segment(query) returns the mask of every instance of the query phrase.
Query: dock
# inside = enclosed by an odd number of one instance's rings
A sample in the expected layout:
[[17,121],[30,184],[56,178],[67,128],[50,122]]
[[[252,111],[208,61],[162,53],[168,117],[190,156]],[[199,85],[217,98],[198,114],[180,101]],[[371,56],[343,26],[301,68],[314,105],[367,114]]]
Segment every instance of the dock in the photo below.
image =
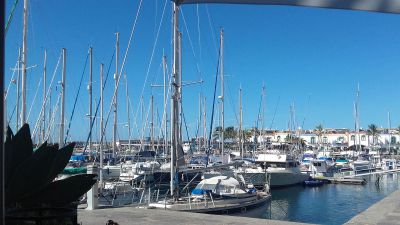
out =
[[344,184],[359,185],[363,185],[367,183],[367,181],[363,179],[357,179],[341,177],[317,177],[314,179],[322,180],[328,183],[337,184]]
[[373,225],[371,224],[393,225],[400,224],[400,190],[397,190],[385,198],[376,203],[367,209],[363,212],[354,217],[345,224],[349,225]]
[[128,207],[122,207],[120,208],[111,208],[90,210],[80,209],[78,211],[78,223],[84,225],[91,225],[106,224],[110,220],[119,225],[128,225],[132,224],[139,225],[167,225],[171,224],[178,225],[204,225],[208,224],[229,225],[286,225],[302,225],[307,223],[302,223],[283,221],[254,218],[225,215],[216,215],[196,213],[173,211],[155,209],[151,209]]
[[330,183],[337,184],[346,184],[359,185],[363,185],[367,183],[367,181],[363,179],[359,179],[345,178],[327,178],[327,179]]

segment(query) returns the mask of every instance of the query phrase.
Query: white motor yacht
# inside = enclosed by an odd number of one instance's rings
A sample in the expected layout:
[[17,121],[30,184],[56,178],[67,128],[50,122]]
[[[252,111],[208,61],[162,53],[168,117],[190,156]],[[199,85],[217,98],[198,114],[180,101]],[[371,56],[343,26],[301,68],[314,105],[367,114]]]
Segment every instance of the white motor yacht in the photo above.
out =
[[267,168],[267,171],[270,175],[270,184],[271,188],[288,186],[302,183],[309,178],[309,175],[301,173],[299,163],[293,159],[293,158],[290,154],[270,153],[265,154],[259,154],[257,160],[256,158],[256,163],[261,165],[263,168]]

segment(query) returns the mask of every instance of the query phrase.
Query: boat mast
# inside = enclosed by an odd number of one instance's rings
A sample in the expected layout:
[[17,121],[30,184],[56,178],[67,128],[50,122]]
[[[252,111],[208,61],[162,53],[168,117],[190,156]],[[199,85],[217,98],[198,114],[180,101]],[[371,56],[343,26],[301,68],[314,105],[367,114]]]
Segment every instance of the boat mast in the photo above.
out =
[[151,97],[151,138],[150,136],[151,140],[150,139],[151,143],[151,148],[154,152],[154,107],[153,103],[154,105],[154,99],[152,94]]
[[357,87],[356,102],[356,128],[357,136],[358,140],[357,151],[359,151],[361,147],[360,128],[359,115],[359,101],[360,89],[359,82]]
[[163,57],[163,71],[164,89],[164,110],[165,115],[164,118],[164,158],[166,154],[166,150],[168,149],[167,126],[167,121],[168,115],[166,105],[167,107],[167,76],[166,72],[167,66],[167,59],[165,55]]
[[22,106],[21,111],[22,109],[21,116],[21,125],[25,124],[26,122],[26,85],[27,67],[26,69],[27,63],[27,28],[28,8],[28,0],[24,0],[23,13],[23,34],[22,55]]
[[115,91],[114,105],[114,116],[113,135],[113,157],[115,157],[116,149],[116,144],[117,126],[117,108],[118,90],[118,67],[119,49],[119,32],[117,32],[116,35],[116,44],[115,48],[116,54],[116,68],[114,76],[115,84],[115,88],[114,93]]
[[177,153],[179,145],[179,112],[180,106],[179,108],[180,80],[180,73],[179,63],[180,59],[179,52],[179,35],[178,25],[179,7],[176,2],[173,2],[173,61],[172,84],[173,88],[173,92],[171,96],[171,169],[170,192],[172,197],[178,197],[179,192],[175,186],[175,178],[177,170]]
[[130,124],[131,126],[130,117],[130,113],[129,100],[128,87],[127,74],[125,71],[124,75],[126,87],[126,103],[127,111],[128,127],[128,149],[130,153],[131,147],[131,129]]
[[62,49],[63,61],[62,76],[61,85],[62,89],[61,98],[61,113],[60,117],[61,123],[60,121],[59,140],[59,146],[62,147],[64,146],[64,119],[65,101],[65,86],[66,68],[66,49],[64,48]]
[[244,156],[243,142],[242,137],[243,133],[242,128],[243,117],[242,110],[242,89],[240,86],[239,93],[239,110],[240,116],[239,133],[239,146],[241,158],[245,157]]
[[42,133],[42,141],[46,140],[45,139],[46,115],[46,82],[47,58],[47,50],[45,50],[44,53],[44,59],[43,76],[43,109],[42,126],[43,126]]
[[224,110],[224,32],[223,28],[221,28],[220,35],[220,39],[221,53],[220,58],[221,56],[220,62],[221,70],[220,68],[221,86],[221,97],[220,95],[221,103],[221,139],[222,143],[221,148],[222,161],[223,163],[224,153]]
[[103,71],[104,65],[102,62],[100,65],[100,93],[101,103],[100,108],[101,106],[100,113],[100,136],[100,171],[100,183],[102,188],[103,180],[103,169],[102,171],[103,165],[103,134],[104,130],[103,115],[103,101],[104,103],[103,94],[103,88],[104,83],[103,78]]
[[18,64],[17,86],[16,104],[16,130],[17,132],[19,128],[20,114],[20,96],[21,74],[21,48],[19,48]]
[[[89,82],[88,86],[89,98],[89,129],[90,129],[91,128],[92,120],[92,86],[93,60],[93,51],[91,46],[89,49],[90,61],[90,65]],[[92,132],[89,130],[89,142],[88,144],[89,146],[89,150],[92,150]]]
[[261,126],[261,132],[260,134],[263,145],[262,149],[264,150],[265,146],[266,146],[264,138],[265,134],[264,130],[265,114],[265,85],[263,82],[262,91],[262,109]]
[[204,149],[208,149],[207,132],[207,121],[206,117],[207,119],[206,104],[206,97],[204,97],[203,102],[203,139]]

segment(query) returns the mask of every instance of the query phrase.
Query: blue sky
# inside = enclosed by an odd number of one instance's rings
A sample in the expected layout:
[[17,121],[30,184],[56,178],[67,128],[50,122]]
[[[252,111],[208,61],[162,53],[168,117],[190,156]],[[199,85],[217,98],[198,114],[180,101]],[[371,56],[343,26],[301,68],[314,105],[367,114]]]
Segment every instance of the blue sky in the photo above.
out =
[[[224,27],[225,36],[226,126],[237,124],[234,114],[238,112],[238,90],[242,85],[243,93],[244,127],[253,126],[257,118],[262,83],[267,87],[265,122],[267,128],[285,129],[289,120],[289,106],[294,102],[296,119],[300,126],[304,120],[304,129],[311,129],[321,122],[325,127],[354,128],[353,105],[358,82],[360,86],[360,114],[361,128],[373,123],[384,127],[388,126],[387,113],[391,113],[391,127],[397,127],[400,123],[399,85],[400,81],[400,20],[399,15],[354,11],[277,6],[231,5],[210,4],[206,5],[186,5],[182,7],[180,30],[183,34],[183,81],[205,80],[204,84],[184,87],[183,108],[191,137],[196,131],[198,112],[198,94],[203,93],[207,98],[207,115],[211,115],[212,97],[219,39],[219,28]],[[94,76],[93,92],[95,101],[99,98],[99,64],[104,62],[106,69],[114,50],[116,32],[120,32],[120,63],[126,50],[128,39],[138,7],[138,1],[95,1],[31,0],[28,31],[28,65],[38,66],[28,71],[28,110],[31,106],[42,73],[44,48],[48,51],[48,78],[52,75],[62,47],[67,49],[67,78],[66,118],[68,123],[89,46],[93,46],[94,56],[93,66]],[[134,112],[131,118],[137,117],[137,126],[132,122],[133,136],[138,136],[138,130],[142,130],[139,103],[144,86],[143,97],[147,111],[151,93],[155,96],[155,105],[162,116],[162,88],[150,88],[151,84],[162,82],[161,58],[164,52],[167,56],[169,70],[171,66],[171,2],[167,0],[145,0],[142,5],[132,44],[127,57],[125,69],[128,77],[129,93]],[[20,1],[6,37],[6,85],[10,80],[18,55],[18,48],[22,42],[22,1]],[[85,115],[88,111],[88,93],[86,89],[90,70],[87,66],[71,128],[71,140],[85,140],[89,129]],[[125,91],[125,81],[122,80],[119,92],[119,109],[118,128],[119,138],[127,138]],[[39,112],[42,95],[39,91],[28,122],[34,127]],[[110,78],[106,87],[105,112],[109,110],[114,81]],[[15,104],[15,85],[11,85],[8,101],[8,117]],[[6,1],[6,15],[9,15],[13,1]],[[52,91],[52,105],[56,100],[56,92]],[[15,114],[10,125],[15,127]],[[108,129],[107,139],[111,139],[111,133]],[[113,61],[111,72],[116,69]],[[60,72],[55,80],[60,80]],[[156,42],[158,29],[160,33]]]

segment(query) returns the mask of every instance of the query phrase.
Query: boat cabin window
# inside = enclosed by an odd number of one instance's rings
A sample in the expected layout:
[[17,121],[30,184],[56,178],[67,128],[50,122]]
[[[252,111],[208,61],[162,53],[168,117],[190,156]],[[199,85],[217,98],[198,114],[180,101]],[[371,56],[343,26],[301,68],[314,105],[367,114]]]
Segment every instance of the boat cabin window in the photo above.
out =
[[321,162],[314,162],[313,165],[316,166],[321,166],[322,165]]

